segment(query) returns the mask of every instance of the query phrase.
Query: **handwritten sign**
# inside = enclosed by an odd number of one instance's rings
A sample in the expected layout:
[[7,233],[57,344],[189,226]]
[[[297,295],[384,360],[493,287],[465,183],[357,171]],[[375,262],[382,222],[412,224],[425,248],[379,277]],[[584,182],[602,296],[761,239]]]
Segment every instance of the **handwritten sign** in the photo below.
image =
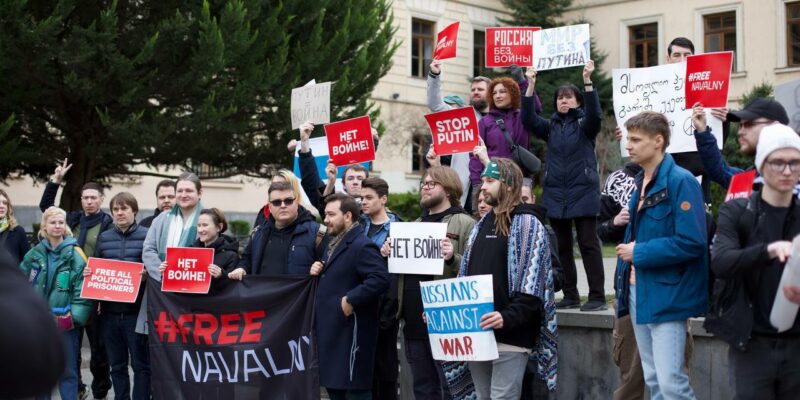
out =
[[453,109],[425,115],[425,118],[429,125],[432,136],[432,143],[436,151],[437,155],[443,155],[466,152],[471,152],[479,143],[479,132],[477,120],[475,116],[475,112],[473,107],[464,107]]
[[335,165],[339,166],[371,161],[375,159],[375,150],[374,143],[371,131],[371,124],[368,116],[364,116],[325,125],[324,127],[328,141],[329,156]]
[[87,268],[91,269],[91,275],[84,277],[80,298],[89,299],[130,303],[136,303],[142,278],[143,263],[137,263],[90,257],[88,261]]
[[[686,67],[686,63],[675,63],[645,68],[634,68],[616,69],[612,71],[613,85],[613,104],[616,121],[623,133],[620,147],[623,158],[628,155],[625,149],[627,142],[627,132],[624,125],[627,120],[642,111],[648,110],[665,114],[672,128],[669,146],[667,152],[676,153],[697,151],[691,119],[692,110],[685,107],[684,87]],[[706,108],[706,117],[707,123],[711,128],[720,149],[722,145],[722,121],[711,115],[710,109]]]
[[724,201],[726,202],[730,200],[741,198],[748,198],[752,192],[753,185],[756,175],[757,170],[754,169],[733,175]]
[[485,33],[485,42],[486,52],[485,63],[487,68],[503,67],[507,67],[513,64],[526,67],[533,66],[533,32],[540,30],[542,29],[538,27],[487,27]]
[[433,57],[435,59],[441,60],[456,57],[458,32],[460,24],[459,22],[455,22],[445,28],[437,34],[437,42]]
[[172,248],[168,247],[166,257],[167,267],[163,274],[162,283],[162,291],[168,292],[199,293],[205,294],[209,292],[212,277],[208,271],[209,265],[213,263],[214,249],[208,248]]
[[590,24],[581,24],[534,31],[533,36],[533,64],[538,71],[585,65],[590,58]]
[[697,101],[707,108],[725,108],[727,104],[733,57],[733,52],[724,52],[710,53],[688,57],[686,63],[686,108],[691,108]]
[[434,360],[453,361],[485,361],[498,359],[497,345],[493,330],[485,330],[480,327],[480,319],[483,315],[494,311],[492,275],[478,275],[451,279],[420,282],[424,310],[432,353]]
[[442,250],[442,241],[446,236],[447,223],[433,223],[417,222],[405,223],[395,222],[390,225],[391,253],[388,262],[388,269],[390,273],[437,275],[443,275],[444,262]]
[[320,123],[329,123],[331,111],[330,102],[331,86],[331,82],[316,84],[312,82],[302,87],[293,89],[291,96],[291,111],[292,129],[298,129],[304,122],[308,121],[315,124]]

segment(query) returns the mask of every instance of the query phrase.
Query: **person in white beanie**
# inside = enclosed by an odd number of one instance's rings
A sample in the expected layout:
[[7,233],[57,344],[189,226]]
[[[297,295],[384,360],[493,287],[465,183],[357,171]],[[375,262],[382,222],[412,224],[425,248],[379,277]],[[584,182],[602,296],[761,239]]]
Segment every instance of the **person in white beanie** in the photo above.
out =
[[755,165],[763,179],[763,187],[746,198],[732,200],[725,203],[720,208],[717,233],[712,249],[711,267],[718,279],[711,310],[707,315],[706,329],[729,343],[729,379],[735,391],[734,399],[796,399],[800,389],[800,319],[787,331],[779,333],[770,323],[769,317],[776,294],[780,290],[779,283],[787,260],[791,254],[791,240],[800,233],[800,201],[792,192],[800,176],[800,137],[789,126],[777,124],[764,127],[757,144]]

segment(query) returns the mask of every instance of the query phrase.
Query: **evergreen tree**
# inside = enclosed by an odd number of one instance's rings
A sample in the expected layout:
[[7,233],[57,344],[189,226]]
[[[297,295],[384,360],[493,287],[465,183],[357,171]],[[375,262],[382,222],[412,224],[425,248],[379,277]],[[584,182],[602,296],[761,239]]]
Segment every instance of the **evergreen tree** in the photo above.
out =
[[368,97],[380,77],[387,73],[394,50],[392,20],[388,0],[199,0],[36,1],[0,0],[0,73],[5,81],[0,88],[0,121],[6,121],[0,131],[0,179],[21,173],[46,180],[57,159],[69,158],[74,165],[68,176],[61,207],[79,208],[79,188],[86,181],[106,182],[110,177],[129,175],[161,175],[132,169],[141,164],[156,168],[177,165],[191,170],[202,163],[228,175],[239,174],[263,175],[291,160],[285,144],[297,133],[290,130],[290,90],[314,78],[319,82],[335,81],[331,92],[332,120],[368,114],[378,116]]

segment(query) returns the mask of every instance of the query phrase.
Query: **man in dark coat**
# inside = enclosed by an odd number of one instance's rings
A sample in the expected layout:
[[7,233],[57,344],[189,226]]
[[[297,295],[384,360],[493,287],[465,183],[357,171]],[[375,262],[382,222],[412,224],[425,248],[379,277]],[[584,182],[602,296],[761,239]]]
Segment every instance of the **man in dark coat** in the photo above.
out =
[[371,399],[371,392],[378,323],[378,298],[389,289],[390,279],[385,258],[381,256],[378,246],[367,238],[358,221],[359,207],[353,198],[343,193],[335,193],[326,198],[325,221],[331,240],[319,261],[312,264],[310,274],[319,276],[319,284],[316,295],[317,310],[315,320],[319,358],[320,384],[326,388],[332,400],[359,399]]
[[162,212],[169,212],[175,203],[176,191],[176,181],[174,180],[166,179],[159,182],[156,187],[157,207],[155,210],[153,215],[142,219],[139,225],[143,227],[149,228],[156,217]]

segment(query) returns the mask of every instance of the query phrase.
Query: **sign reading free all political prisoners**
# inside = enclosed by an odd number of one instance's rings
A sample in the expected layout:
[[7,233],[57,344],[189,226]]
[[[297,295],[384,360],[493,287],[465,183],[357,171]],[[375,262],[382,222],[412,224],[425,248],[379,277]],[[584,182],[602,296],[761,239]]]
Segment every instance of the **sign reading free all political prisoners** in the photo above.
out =
[[[613,84],[613,99],[614,113],[617,124],[622,130],[622,138],[620,145],[622,156],[627,158],[625,147],[627,143],[627,132],[624,125],[627,120],[639,113],[646,110],[662,113],[666,116],[672,128],[670,142],[667,152],[676,153],[697,151],[691,119],[692,110],[685,108],[685,87],[686,63],[675,63],[645,68],[634,68],[616,69],[612,70]],[[722,144],[722,121],[711,115],[711,109],[705,108],[706,120],[713,133],[720,149]]]
[[494,311],[492,275],[477,275],[451,279],[420,282],[424,310],[433,358],[437,360],[450,361],[485,361],[498,359],[497,346],[493,330],[485,330],[480,327],[480,320],[483,315]]

